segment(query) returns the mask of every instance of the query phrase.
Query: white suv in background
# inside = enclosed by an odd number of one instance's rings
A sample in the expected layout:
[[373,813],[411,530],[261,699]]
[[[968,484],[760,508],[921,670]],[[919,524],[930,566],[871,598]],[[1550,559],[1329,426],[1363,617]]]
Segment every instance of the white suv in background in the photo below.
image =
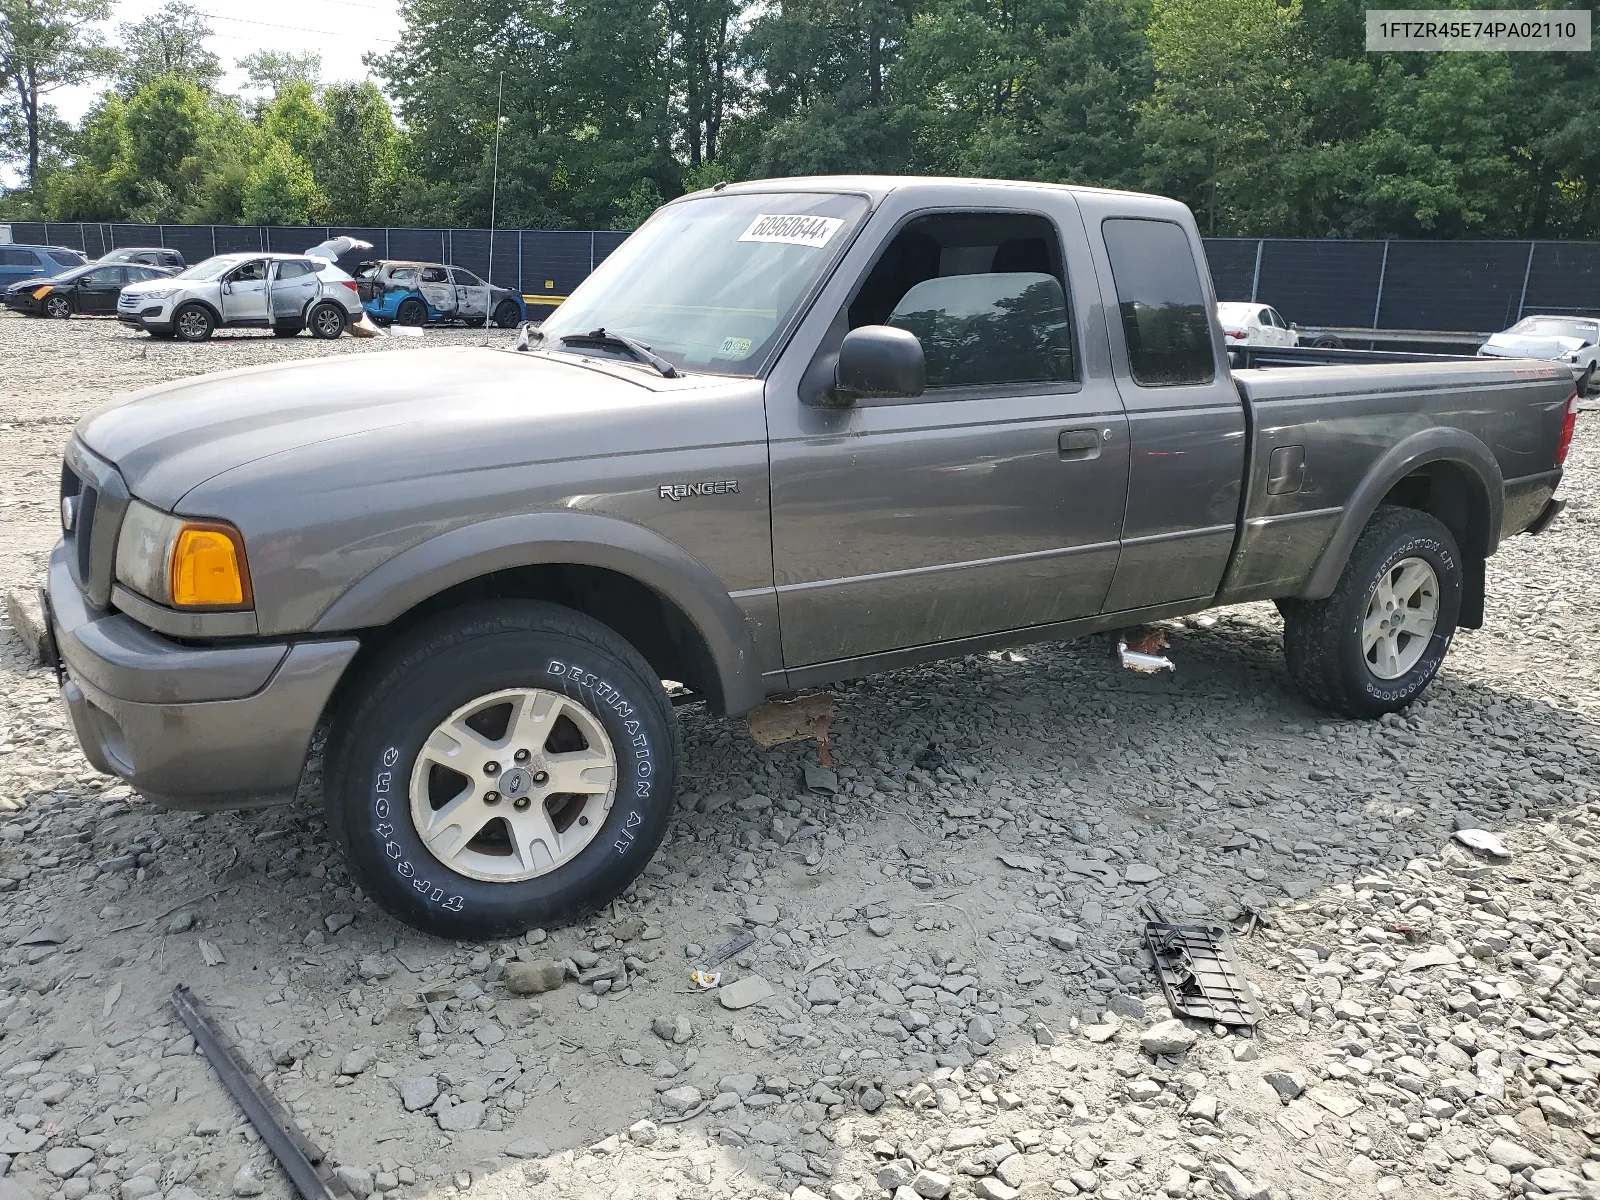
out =
[[1223,327],[1226,347],[1259,346],[1292,347],[1299,345],[1298,330],[1285,321],[1274,308],[1262,304],[1238,302],[1222,302],[1217,305],[1219,322]]
[[187,341],[205,341],[219,327],[269,327],[276,336],[291,337],[308,328],[316,338],[336,338],[364,315],[355,280],[332,263],[332,256],[342,252],[336,247],[328,257],[318,256],[325,246],[304,254],[240,253],[214,256],[172,277],[126,286],[116,307],[118,319],[158,337],[174,337]]

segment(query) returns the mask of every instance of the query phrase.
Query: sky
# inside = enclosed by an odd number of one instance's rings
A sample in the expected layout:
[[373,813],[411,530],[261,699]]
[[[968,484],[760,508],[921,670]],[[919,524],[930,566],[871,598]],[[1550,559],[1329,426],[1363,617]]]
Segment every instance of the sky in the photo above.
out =
[[[401,28],[397,0],[248,0],[191,0],[195,7],[208,14],[214,32],[209,44],[228,72],[220,86],[227,91],[240,91],[245,79],[233,64],[257,50],[316,51],[322,54],[324,81],[333,83],[368,77],[361,58],[366,52],[384,52],[392,46]],[[103,91],[104,82],[98,87],[64,89],[49,97],[62,116],[76,123]],[[107,39],[115,44],[117,24],[141,19],[162,7],[162,0],[119,0],[105,29]]]

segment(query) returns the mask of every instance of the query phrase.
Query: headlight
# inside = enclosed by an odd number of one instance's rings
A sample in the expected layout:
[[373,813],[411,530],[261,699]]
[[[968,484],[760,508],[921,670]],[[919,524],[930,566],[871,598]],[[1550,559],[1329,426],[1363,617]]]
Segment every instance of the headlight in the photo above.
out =
[[127,510],[118,539],[115,572],[118,582],[150,600],[180,608],[229,609],[248,608],[253,600],[242,538],[236,529],[222,522],[192,520],[165,513],[134,500]]
[[163,300],[175,295],[179,288],[163,288],[134,293],[138,299]]

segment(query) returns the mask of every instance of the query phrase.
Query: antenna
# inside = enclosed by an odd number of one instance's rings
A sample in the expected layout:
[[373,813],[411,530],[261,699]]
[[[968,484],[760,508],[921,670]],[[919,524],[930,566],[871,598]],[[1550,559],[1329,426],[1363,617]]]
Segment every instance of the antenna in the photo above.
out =
[[503,90],[504,74],[503,70],[499,72],[492,179],[488,269],[487,273],[488,291],[485,316],[485,331],[490,328],[493,309],[492,277],[497,203],[498,163],[500,144],[503,102]]

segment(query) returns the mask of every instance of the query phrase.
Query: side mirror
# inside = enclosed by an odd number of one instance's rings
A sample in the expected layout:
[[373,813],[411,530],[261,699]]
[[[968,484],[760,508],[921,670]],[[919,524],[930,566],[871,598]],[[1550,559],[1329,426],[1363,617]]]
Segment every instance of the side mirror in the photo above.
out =
[[231,280],[224,280],[221,285],[221,290],[222,294],[231,294],[232,289]]
[[1290,331],[1299,332],[1300,328],[1297,323],[1291,322],[1289,326]]
[[841,398],[910,398],[922,395],[926,387],[926,365],[920,341],[909,331],[889,326],[862,326],[848,333],[842,342],[835,371],[835,390]]

